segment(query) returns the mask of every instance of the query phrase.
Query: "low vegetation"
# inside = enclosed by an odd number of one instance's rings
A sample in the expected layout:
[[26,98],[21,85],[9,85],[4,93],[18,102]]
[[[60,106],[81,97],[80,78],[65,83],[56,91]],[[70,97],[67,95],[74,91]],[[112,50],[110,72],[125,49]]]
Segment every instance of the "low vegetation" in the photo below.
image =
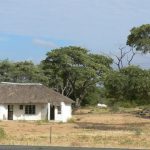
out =
[[0,139],[5,139],[6,137],[6,133],[4,129],[0,127]]

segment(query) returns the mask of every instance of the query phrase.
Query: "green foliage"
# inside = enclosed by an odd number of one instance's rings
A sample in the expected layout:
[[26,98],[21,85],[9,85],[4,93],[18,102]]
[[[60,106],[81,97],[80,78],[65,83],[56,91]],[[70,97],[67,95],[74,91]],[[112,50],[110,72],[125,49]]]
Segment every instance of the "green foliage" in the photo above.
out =
[[14,64],[11,62],[7,60],[3,60],[5,61],[0,61],[0,81],[6,81],[4,82],[13,81],[13,77],[12,73],[14,69]]
[[139,27],[136,27],[132,28],[130,32],[131,32],[129,36],[128,35],[127,45],[128,45],[136,49],[137,51],[141,51],[143,53],[149,53],[150,51],[150,24],[146,24]]
[[126,98],[126,99],[133,100],[139,100],[137,99],[144,100],[144,99],[149,100],[150,98],[149,92],[150,90],[150,71],[142,69],[138,67],[134,66],[130,66],[126,68],[122,68],[121,73],[126,76],[127,80],[127,83],[124,89],[124,94]]
[[0,139],[4,139],[6,137],[6,133],[4,129],[2,128],[0,128]]
[[76,122],[75,118],[71,118],[67,120],[67,123],[75,123]]
[[38,125],[42,125],[50,122],[46,119],[44,120],[37,120],[35,123]]
[[[113,101],[111,102],[116,103],[122,101],[125,107],[130,107],[126,105],[133,105],[131,104],[134,103],[139,104],[150,103],[150,72],[149,70],[145,70],[135,66],[131,66],[124,68],[119,71],[113,71],[106,75],[104,85],[106,89],[106,94],[108,98],[112,98]],[[124,102],[125,100],[126,104]],[[129,101],[129,104],[128,103]]]
[[41,64],[42,67],[46,76],[49,80],[49,86],[53,88],[62,94],[70,97],[76,101],[76,105],[79,106],[81,102],[85,97],[86,95],[93,86],[96,86],[96,84],[101,84],[103,77],[104,73],[106,73],[110,68],[110,64],[112,63],[112,59],[105,56],[99,55],[89,54],[87,50],[83,48],[79,47],[69,46],[70,47],[65,47],[57,49],[52,50],[52,51],[47,53],[47,57],[46,58]]
[[133,129],[135,130],[135,136],[140,136],[142,133],[142,129],[138,128]]
[[126,77],[123,75],[119,73],[121,72],[116,71],[112,71],[108,73],[105,77],[104,85],[106,89],[106,95],[111,98],[119,99],[123,99],[123,92],[126,82]]
[[100,100],[100,88],[96,87],[94,87],[89,90],[88,91],[88,92],[83,100],[81,104],[83,105],[81,106],[90,105],[90,106],[93,105],[91,106],[97,105],[97,104]]
[[47,78],[44,76],[43,71],[40,66],[36,65],[34,65],[31,61],[17,62],[11,62],[7,60],[5,60],[0,62],[0,81],[3,82],[40,82],[46,84],[47,82]]
[[113,112],[119,112],[119,106],[115,104],[116,105],[111,106],[111,107],[110,111]]

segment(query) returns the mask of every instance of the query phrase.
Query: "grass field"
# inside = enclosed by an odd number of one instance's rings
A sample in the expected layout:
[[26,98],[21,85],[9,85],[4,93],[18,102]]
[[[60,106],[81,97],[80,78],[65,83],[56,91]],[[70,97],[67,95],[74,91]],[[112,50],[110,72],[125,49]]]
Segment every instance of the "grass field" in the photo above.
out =
[[[91,109],[82,109],[77,112],[69,122],[70,123],[61,123],[63,122],[56,123],[50,122],[50,123],[42,121],[31,122],[21,121],[0,121],[0,144],[35,145],[49,145],[70,146],[76,146],[99,147],[114,147],[137,148],[150,148],[150,119],[146,119],[137,117],[131,113],[112,113],[108,111],[100,111],[94,110],[91,114]],[[52,128],[51,143],[50,142],[50,127]]]

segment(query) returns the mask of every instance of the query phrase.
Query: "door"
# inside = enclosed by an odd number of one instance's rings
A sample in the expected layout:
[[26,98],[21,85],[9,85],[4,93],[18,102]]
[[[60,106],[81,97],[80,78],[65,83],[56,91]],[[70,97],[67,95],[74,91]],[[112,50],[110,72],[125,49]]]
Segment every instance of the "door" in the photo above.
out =
[[8,120],[13,120],[13,105],[8,105]]
[[52,105],[50,107],[50,120],[54,120],[55,118],[55,107],[56,106]]

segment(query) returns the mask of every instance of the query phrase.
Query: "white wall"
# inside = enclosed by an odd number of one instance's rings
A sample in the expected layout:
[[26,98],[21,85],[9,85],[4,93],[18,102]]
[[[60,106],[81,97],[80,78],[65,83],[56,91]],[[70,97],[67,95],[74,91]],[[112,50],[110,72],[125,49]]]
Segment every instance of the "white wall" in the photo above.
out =
[[[17,105],[13,105],[13,120],[43,120],[47,119],[47,104],[36,104],[36,114],[30,115],[25,114],[25,105],[23,105],[23,111],[22,109],[21,111],[19,106],[22,104],[15,104]],[[0,120],[7,120],[8,116],[8,105],[0,105]]]
[[[13,105],[13,120],[43,120],[47,119],[48,115],[48,107],[50,107],[50,105],[48,104],[36,104],[36,114],[32,115],[29,115],[25,114],[25,105],[23,105],[23,111],[22,109],[21,111],[19,106],[22,104],[17,104]],[[56,106],[55,109],[55,121],[60,121],[65,122],[72,117],[72,113],[71,104],[66,104],[63,102],[61,102],[61,110],[62,108],[61,114],[58,114],[58,111]],[[0,120],[8,120],[8,105],[6,105],[0,104]],[[50,117],[50,114],[49,115]]]
[[20,110],[19,106],[21,105],[14,105],[13,112],[13,120],[43,120],[47,118],[45,118],[46,116],[46,110],[47,110],[45,105],[43,104],[37,104],[35,105],[36,107],[36,113],[34,114],[25,114],[25,107],[23,104],[23,110]]
[[8,105],[0,104],[0,120],[7,120],[8,114],[8,109],[7,111],[8,107],[7,109]]
[[55,120],[57,121],[68,122],[66,121],[72,117],[72,113],[71,104],[66,104],[63,102],[61,102],[61,110],[62,108],[61,114],[58,114],[58,111],[56,106],[55,109]]
[[41,106],[41,120],[47,120],[48,118],[47,119],[48,115],[48,111],[47,104],[40,104]]

